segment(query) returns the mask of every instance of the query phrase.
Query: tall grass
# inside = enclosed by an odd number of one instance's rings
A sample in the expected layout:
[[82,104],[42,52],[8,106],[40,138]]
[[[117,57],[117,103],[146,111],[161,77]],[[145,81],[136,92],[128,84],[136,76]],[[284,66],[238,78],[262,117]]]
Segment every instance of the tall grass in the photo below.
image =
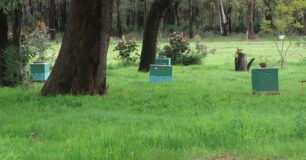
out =
[[[212,41],[206,43],[210,47],[217,48],[217,54],[209,56],[203,65],[186,67],[174,66],[174,82],[170,84],[149,84],[148,79],[148,74],[137,72],[137,66],[123,66],[114,60],[115,54],[111,52],[108,71],[109,93],[103,97],[75,97],[69,96],[43,97],[38,94],[42,84],[36,84],[32,90],[3,88],[0,89],[0,159],[50,160],[59,159],[119,159],[135,160],[152,159],[222,159],[306,159],[306,96],[301,94],[299,80],[306,79],[306,63],[301,61],[306,51],[295,47],[290,51],[287,65],[285,69],[280,70],[280,80],[281,96],[252,95],[250,73],[237,73],[233,71],[233,57],[236,47],[242,48],[251,57],[268,56],[268,65],[277,66],[277,53],[273,43],[268,41],[248,42],[220,42]],[[112,52],[114,44],[109,48]],[[258,60],[254,67],[258,66]]]

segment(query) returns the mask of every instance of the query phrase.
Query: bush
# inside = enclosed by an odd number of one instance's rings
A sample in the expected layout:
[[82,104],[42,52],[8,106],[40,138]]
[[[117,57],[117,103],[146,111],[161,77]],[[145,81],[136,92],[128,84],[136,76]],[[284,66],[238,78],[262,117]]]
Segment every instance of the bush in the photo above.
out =
[[4,51],[4,65],[6,69],[5,69],[3,78],[9,85],[14,86],[20,84],[22,81],[22,76],[23,78],[22,71],[22,64],[20,60],[20,54],[18,54],[16,47],[12,46],[8,46]]
[[172,60],[173,64],[191,65],[196,64],[201,64],[202,60],[209,54],[214,54],[216,50],[215,49],[211,50],[201,42],[201,38],[198,34],[196,37],[196,50],[194,51],[191,49],[190,44],[186,38],[184,38],[183,34],[171,33],[169,39],[169,45],[166,45],[160,55],[165,56],[166,56]]
[[182,55],[179,60],[181,64],[185,65],[188,66],[186,65],[191,65],[198,64],[198,65],[202,63],[203,57],[203,56],[195,52],[191,51],[192,52],[187,52]]
[[27,36],[27,41],[24,41],[24,46],[27,47],[28,47],[28,52],[32,52],[31,53],[37,62],[45,62],[53,57],[52,55],[48,56],[46,51],[50,46],[48,43],[49,39],[47,34],[43,29],[39,29],[39,28]]
[[187,53],[185,52],[190,52],[190,44],[187,39],[184,38],[183,34],[178,34],[174,32],[175,33],[171,33],[169,39],[169,45],[167,45],[163,48],[164,52],[163,54],[168,57],[172,59],[173,64],[178,64],[182,63],[179,61],[183,58],[180,57],[184,56],[182,55]]
[[39,62],[44,62],[47,58],[46,50],[48,49],[49,45],[47,44],[48,40],[47,34],[42,30],[38,29],[32,33],[27,36],[23,35],[21,37],[21,45],[20,50],[18,53],[16,47],[12,45],[5,49],[4,52],[4,65],[6,69],[4,72],[4,79],[10,86],[14,86],[22,84],[29,84],[30,81],[28,68],[27,68],[29,61],[33,58],[37,58]]
[[202,43],[202,39],[200,35],[196,35],[195,37],[196,45],[196,52],[199,54],[203,56],[203,58],[207,57],[208,54],[215,54],[216,50],[217,49],[210,49],[205,45]]
[[118,57],[122,62],[127,63],[129,64],[134,63],[138,60],[140,55],[139,56],[137,47],[140,45],[137,45],[136,41],[119,41],[116,47],[115,47],[114,51],[118,51],[119,54]]

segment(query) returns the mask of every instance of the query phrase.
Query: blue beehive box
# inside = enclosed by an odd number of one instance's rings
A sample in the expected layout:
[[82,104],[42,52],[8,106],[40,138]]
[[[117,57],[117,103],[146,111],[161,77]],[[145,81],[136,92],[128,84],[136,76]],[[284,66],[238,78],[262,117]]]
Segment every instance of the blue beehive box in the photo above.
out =
[[173,67],[168,65],[159,65],[155,64],[150,66],[150,82],[154,83],[171,82],[172,82],[172,77]]
[[259,93],[270,94],[279,94],[279,87],[278,72],[278,68],[265,68],[261,69],[253,69],[252,72],[252,83],[253,93],[255,94]]
[[30,71],[31,79],[34,81],[39,81],[37,82],[45,81],[47,80],[50,74],[50,64],[46,63],[32,63],[34,64],[30,64]]
[[155,59],[155,64],[160,65],[166,65],[171,66],[171,58],[161,58],[159,57]]

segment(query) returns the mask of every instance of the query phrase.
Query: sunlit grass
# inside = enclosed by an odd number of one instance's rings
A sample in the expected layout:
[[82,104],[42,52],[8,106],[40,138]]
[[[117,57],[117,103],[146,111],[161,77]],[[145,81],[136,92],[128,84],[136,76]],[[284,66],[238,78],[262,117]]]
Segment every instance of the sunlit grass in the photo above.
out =
[[[299,81],[306,78],[306,63],[302,61],[306,54],[306,50],[294,47],[290,50],[287,64],[285,69],[280,69],[280,82],[281,96],[252,96],[250,73],[237,73],[233,71],[234,65],[234,54],[237,47],[243,49],[250,57],[255,57],[257,60],[253,67],[257,67],[259,63],[258,58],[262,56],[268,56],[268,66],[278,66],[278,54],[273,42],[260,40],[252,42],[236,41],[237,42],[207,40],[208,47],[217,48],[217,54],[209,55],[202,65],[185,67],[181,66],[174,66],[174,82],[170,84],[150,84],[148,74],[137,72],[137,65],[126,66],[122,65],[115,59],[116,53],[112,52],[115,42],[110,45],[108,77],[109,87],[108,95],[101,97],[74,97],[70,96],[48,97],[43,97],[38,94],[42,84],[36,84],[33,89],[27,90],[20,88],[13,89],[5,88],[0,89],[0,159],[27,159],[31,160],[40,159],[73,159],[132,159],[166,159],[214,159],[218,157],[223,157],[239,159],[306,159],[306,96],[301,94]],[[53,45],[54,49],[59,50],[59,45]]]

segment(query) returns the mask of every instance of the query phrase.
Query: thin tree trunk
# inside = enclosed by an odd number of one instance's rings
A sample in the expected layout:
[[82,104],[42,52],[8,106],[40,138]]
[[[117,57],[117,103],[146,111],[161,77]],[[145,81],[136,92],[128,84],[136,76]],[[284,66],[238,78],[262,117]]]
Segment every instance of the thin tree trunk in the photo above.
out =
[[16,50],[17,55],[18,55],[20,67],[21,67],[19,71],[20,71],[18,77],[15,78],[17,78],[19,82],[6,82],[4,83],[8,83],[9,86],[13,86],[17,85],[14,83],[18,83],[22,81],[23,71],[23,67],[27,64],[23,64],[26,62],[23,62],[23,56],[21,52],[21,42],[22,18],[23,14],[22,9],[22,4],[18,4],[16,8],[14,9],[13,14],[12,28],[13,36],[13,44]]
[[220,34],[223,35],[224,31],[223,32],[222,18],[221,8],[220,5],[221,7],[220,2],[221,1],[218,1],[219,5],[219,9],[220,7],[218,14],[219,16],[219,20],[220,30]]
[[150,64],[153,64],[156,55],[157,45],[157,40],[159,28],[164,14],[166,10],[171,4],[174,0],[155,0],[152,5],[149,13],[144,32],[143,38],[143,42],[141,55],[141,59],[139,67],[139,71],[146,72],[150,71],[149,70]]
[[220,14],[221,18],[221,22],[222,32],[223,30],[222,35],[227,36],[228,32],[227,26],[228,28],[227,23],[227,21],[224,9],[224,5],[223,0],[221,0],[219,1],[220,5],[220,10],[221,10],[220,12],[221,16]]
[[116,0],[117,17],[117,36],[121,39],[123,34],[122,27],[121,13],[120,4],[121,4],[120,0]]
[[174,7],[176,20],[177,21],[177,25],[180,26],[180,22],[179,13],[179,6],[180,2],[179,1],[175,1]]
[[254,30],[254,4],[253,0],[247,0],[247,25],[248,39],[255,39],[256,37]]
[[4,49],[6,49],[8,45],[8,24],[7,13],[6,15],[2,9],[0,11],[0,43],[0,86],[4,85],[4,80],[3,80],[5,68],[4,63]]
[[107,55],[111,28],[112,16],[113,0],[92,0],[88,1],[80,0],[72,0],[71,4],[69,24],[65,33],[62,46],[57,60],[49,78],[41,91],[42,95],[58,95],[62,94],[85,95],[103,95],[107,93],[106,74]]
[[56,27],[57,20],[56,15],[55,0],[49,0],[49,24],[50,38],[51,40],[55,40],[56,38],[56,31],[57,25]]
[[193,7],[192,0],[188,0],[188,4],[189,8],[188,13],[189,11],[189,38],[193,38]]
[[147,14],[147,0],[144,0],[144,21],[143,19],[144,23],[145,24],[146,24]]
[[13,14],[13,23],[12,27],[13,33],[13,44],[16,48],[17,52],[20,53],[21,43],[21,38],[20,40],[21,35],[21,31],[22,15],[22,7],[20,3],[16,9],[14,9]]
[[144,10],[142,9],[144,2],[144,0],[138,0],[138,5],[137,9],[138,7],[137,11],[138,9],[137,14],[137,27],[139,31],[140,33],[142,29],[143,29],[144,23]]
[[61,20],[60,31],[63,32],[66,30],[67,20],[67,0],[62,0],[61,7],[61,12],[60,10],[61,14]]
[[35,14],[34,13],[34,7],[32,1],[33,0],[29,0],[29,6],[31,15]]

